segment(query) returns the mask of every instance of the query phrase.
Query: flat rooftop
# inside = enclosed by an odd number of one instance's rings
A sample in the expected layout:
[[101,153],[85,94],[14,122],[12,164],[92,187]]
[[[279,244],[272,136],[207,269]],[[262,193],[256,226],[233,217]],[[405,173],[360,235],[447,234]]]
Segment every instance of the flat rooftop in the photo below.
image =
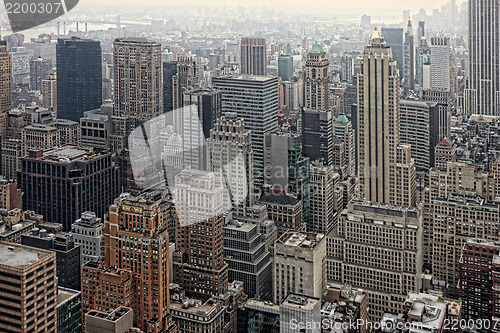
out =
[[23,267],[31,265],[48,256],[54,252],[39,249],[17,244],[12,243],[0,242],[0,258],[2,258],[1,265],[9,266],[14,267]]
[[291,231],[286,231],[277,241],[277,243],[283,244],[287,246],[294,247],[309,248],[313,248],[324,238],[324,234],[306,233]]
[[305,296],[293,294],[289,294],[282,303],[281,305],[283,306],[300,308],[302,310],[313,310],[316,305],[321,301],[317,298],[313,298]]
[[57,303],[59,305],[60,305],[72,298],[80,294],[80,292],[75,290],[59,287],[58,286]]

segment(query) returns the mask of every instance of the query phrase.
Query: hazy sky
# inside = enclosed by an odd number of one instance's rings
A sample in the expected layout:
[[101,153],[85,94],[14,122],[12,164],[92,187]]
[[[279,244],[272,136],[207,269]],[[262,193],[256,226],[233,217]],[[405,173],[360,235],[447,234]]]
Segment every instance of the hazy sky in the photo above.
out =
[[[402,16],[403,9],[408,9],[415,13],[421,8],[425,8],[429,15],[433,9],[439,8],[450,0],[421,0],[417,1],[411,0],[380,0],[376,1],[372,0],[315,0],[311,1],[299,0],[182,0],[178,1],[172,0],[142,0],[139,2],[136,0],[107,0],[105,4],[142,4],[166,6],[174,6],[178,4],[181,6],[215,6],[219,5],[238,6],[260,6],[297,9],[317,9],[322,12],[331,11],[333,16],[337,14],[343,15],[348,14],[360,16],[363,14],[373,15],[375,19],[378,16]],[[80,4],[102,3],[102,0],[80,0]],[[456,0],[459,7],[463,0]]]

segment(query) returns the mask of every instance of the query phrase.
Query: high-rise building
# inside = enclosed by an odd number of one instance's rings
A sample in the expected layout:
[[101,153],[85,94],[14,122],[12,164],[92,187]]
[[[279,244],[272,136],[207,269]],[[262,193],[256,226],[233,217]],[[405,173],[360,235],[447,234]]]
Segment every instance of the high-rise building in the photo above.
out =
[[360,196],[370,201],[403,206],[416,206],[416,178],[414,161],[411,156],[411,146],[400,144],[400,106],[399,77],[395,62],[392,57],[391,49],[375,29],[369,45],[365,48],[360,72],[358,76],[358,105],[357,109],[358,163],[359,186]]
[[292,333],[297,331],[298,329],[303,332],[312,333],[322,333],[322,313],[321,308],[322,304],[321,297],[309,297],[309,296],[297,293],[290,293],[283,301],[280,305],[280,333]]
[[103,240],[103,234],[102,230],[103,228],[102,219],[97,217],[95,213],[91,212],[84,212],[82,215],[72,226],[71,234],[74,240],[75,244],[80,245],[80,262],[82,265],[90,261],[99,262],[102,260],[103,250],[102,246]]
[[272,257],[265,244],[261,240],[262,235],[258,231],[257,225],[247,223],[243,223],[235,220],[224,226],[224,258],[228,265],[228,278],[230,282],[235,280],[243,282],[244,290],[245,294],[250,298],[268,301],[272,301],[272,280]]
[[304,109],[302,113],[302,145],[303,153],[310,158],[311,161],[321,161],[327,165],[333,165],[334,153],[334,145],[333,141],[334,129],[334,116],[332,110],[310,110]]
[[82,332],[82,318],[81,295],[80,291],[62,287],[58,287],[57,294],[57,333],[78,333]]
[[[224,223],[223,208],[223,186],[217,184],[214,173],[185,169],[175,177],[175,207],[179,221],[175,242],[176,248],[173,257],[174,281],[186,289],[187,295],[205,300],[212,296],[221,294],[228,286],[228,264],[224,261],[223,240],[223,227]],[[190,198],[199,198],[194,202]]]
[[500,115],[500,48],[498,42],[500,38],[500,27],[498,19],[500,9],[500,5],[497,1],[483,0],[472,0],[468,2],[469,22],[469,76],[467,88],[465,94],[465,110],[467,114]]
[[255,38],[243,37],[241,40],[241,65],[240,69],[242,74],[259,75],[267,75],[267,57],[266,40],[263,38]]
[[166,113],[173,110],[173,78],[177,73],[177,61],[168,61],[163,63],[163,99],[164,113]]
[[444,138],[440,132],[441,109],[439,105],[436,103],[408,100],[401,100],[400,105],[400,120],[401,144],[411,145],[411,153],[414,160],[417,172],[423,172],[428,173],[430,167],[434,166],[435,160],[434,148],[438,142]]
[[415,89],[415,44],[411,19],[408,19],[408,23],[406,28],[404,44],[404,85],[406,93]]
[[74,242],[74,240],[71,234],[60,232],[55,234],[49,233],[44,229],[34,228],[30,233],[21,235],[21,243],[24,245],[42,249],[54,251],[56,254],[56,267],[57,271],[58,285],[67,288],[78,290],[80,290],[80,246]]
[[100,42],[93,40],[73,37],[70,39],[58,39],[56,48],[57,58],[57,96],[58,118],[69,119],[78,122],[83,115],[83,112],[98,108],[102,103],[102,59]]
[[293,61],[293,57],[289,55],[280,55],[278,59],[278,76],[284,81],[289,81],[292,77],[294,73]]
[[326,284],[326,239],[325,234],[303,233],[290,230],[285,233],[275,242],[274,249],[274,302],[278,304],[285,300],[290,293],[295,293],[310,297],[321,298]]
[[305,96],[304,107],[307,110],[330,110],[329,71],[329,62],[324,51],[321,46],[315,45],[311,51],[307,56],[307,59],[305,67],[305,85],[304,92]]
[[353,128],[352,122],[347,118],[345,114],[341,112],[334,122],[334,134],[344,145],[344,158],[347,168],[347,172],[344,176],[356,176],[356,149],[355,145],[356,137],[355,131]]
[[265,185],[270,188],[272,193],[284,193],[293,195],[302,201],[303,207],[302,211],[304,223],[308,224],[310,219],[309,179],[310,175],[309,169],[310,162],[309,158],[302,155],[302,144],[300,135],[293,132],[278,132],[265,135],[265,161],[264,165],[265,175]]
[[405,208],[358,200],[353,200],[341,214],[337,228],[327,236],[327,278],[357,288],[361,288],[367,292],[369,296],[370,320],[378,320],[384,312],[402,313],[404,303],[409,292],[419,292],[421,284],[422,252],[421,246],[422,236],[422,217],[419,209],[413,208]]
[[311,216],[310,221],[307,225],[307,232],[327,234],[333,230],[337,222],[337,213],[335,210],[335,198],[334,193],[339,181],[339,175],[335,173],[333,167],[324,165],[320,162],[314,162],[311,164],[310,177],[310,196]]
[[[264,151],[264,138],[265,134],[278,131],[278,79],[275,77],[239,75],[231,77],[213,78],[212,82],[214,86],[221,91],[222,107],[222,113],[225,115],[229,113],[235,113],[237,117],[244,120],[244,124],[246,129],[251,131],[251,139],[254,158],[254,181],[257,188],[263,185]],[[252,99],[247,97],[252,95]]]
[[390,47],[392,51],[392,59],[396,62],[397,68],[399,72],[399,79],[402,80],[404,76],[404,28],[385,28],[385,27],[381,29],[381,35],[388,47]]
[[35,90],[42,91],[42,81],[47,80],[52,69],[52,62],[49,60],[38,58],[38,59],[30,61],[30,90]]
[[[349,83],[352,83],[352,81],[354,74],[354,60],[351,55],[347,54],[344,54],[341,58],[341,81]],[[343,112],[343,110],[340,111]]]
[[430,69],[431,73],[430,89],[436,91],[442,91],[449,92],[451,89],[451,76],[450,72],[451,52],[450,37],[442,37],[432,37],[430,47]]
[[222,302],[211,298],[207,300],[203,300],[191,298],[184,298],[181,300],[176,300],[171,303],[171,310],[173,319],[177,326],[181,332],[205,332],[210,333],[223,332],[227,332],[227,328],[224,321],[225,315],[227,309]]
[[[119,38],[114,41],[113,46],[113,59],[115,74],[115,103],[114,116],[133,118],[140,122],[156,117],[163,113],[163,99],[161,49],[161,44],[141,38]],[[93,109],[100,107],[101,103]]]
[[498,263],[500,260],[500,243],[479,239],[472,238],[466,241],[462,249],[459,261],[459,270],[458,295],[462,301],[462,317],[467,320],[490,319],[492,316],[493,303],[494,299],[493,295],[494,291],[497,292],[494,288],[494,262]]
[[[500,238],[499,234],[500,226],[500,209],[498,205],[489,204],[475,193],[468,192],[457,195],[451,194],[447,196],[441,196],[432,201],[432,256],[431,260],[433,277],[449,295],[456,295],[459,276],[459,262],[462,255],[462,249],[469,238],[478,238],[498,242]],[[444,187],[445,182],[441,182],[440,186]]]
[[7,47],[7,43],[4,41],[0,41],[0,137],[4,136],[7,126],[7,119],[8,113],[12,107],[12,68],[11,57],[8,51]]
[[41,93],[42,91],[42,107],[49,109],[52,109],[57,116],[57,76],[56,72],[49,73],[49,78],[42,80]]
[[[128,194],[123,194],[114,201],[105,217],[104,226],[104,260],[101,265],[90,261],[82,267],[82,304],[85,314],[90,310],[109,311],[121,306],[132,307],[134,314],[134,325],[144,331],[151,332],[170,332],[173,326],[169,306],[170,302],[169,289],[169,238],[168,231],[169,225],[175,222],[175,215],[173,205],[165,193],[158,191],[148,191],[135,196]],[[115,287],[111,292],[108,287],[110,283]]]
[[182,122],[181,131],[176,133],[182,137],[184,167],[201,170],[207,170],[207,152],[206,141],[210,136],[210,132],[217,120],[221,115],[221,96],[219,91],[215,89],[188,88],[184,90],[183,97]]
[[[49,333],[57,333],[56,318],[57,294],[56,261],[56,256],[54,252],[6,242],[0,242],[0,256],[2,260],[0,267],[0,288],[2,288],[2,302],[0,302],[0,311],[2,315],[0,322],[0,332],[18,332],[22,333],[42,331]],[[34,307],[33,304],[43,304],[39,307]]]
[[71,231],[71,225],[86,211],[94,211],[98,217],[103,217],[110,204],[119,193],[119,171],[112,161],[112,157],[110,152],[93,149],[86,149],[68,145],[56,149],[45,151],[33,151],[26,157],[21,160],[21,169],[18,180],[20,188],[25,194],[23,198],[23,207],[27,210],[32,210],[44,216],[46,220],[63,224],[63,229],[67,232]]
[[253,206],[255,202],[253,189],[252,187],[254,174],[253,171],[253,154],[251,142],[251,132],[245,128],[243,119],[227,119],[221,116],[216,122],[213,128],[210,132],[210,137],[207,141],[208,155],[208,171],[214,172],[218,186],[229,186],[223,191],[224,201],[224,211],[233,210],[233,214],[238,217],[246,216],[247,208]]
[[173,105],[174,115],[173,113],[174,130],[177,132],[181,131],[182,125],[182,109],[184,100],[183,97],[183,91],[189,87],[193,87],[197,86],[198,82],[196,63],[192,55],[187,54],[185,55],[179,55],[176,64],[176,73],[173,77],[172,81],[173,101]]

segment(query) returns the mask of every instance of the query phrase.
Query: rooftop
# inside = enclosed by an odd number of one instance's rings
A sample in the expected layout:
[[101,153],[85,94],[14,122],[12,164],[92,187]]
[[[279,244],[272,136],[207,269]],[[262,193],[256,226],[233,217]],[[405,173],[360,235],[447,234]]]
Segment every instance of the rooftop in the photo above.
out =
[[58,306],[64,303],[74,297],[79,295],[81,291],[77,291],[72,289],[60,287],[58,287],[57,302]]
[[271,203],[285,205],[295,205],[301,202],[297,199],[291,196],[284,194],[263,194],[260,199],[259,201],[265,203]]
[[318,44],[315,44],[310,53],[318,54],[322,53],[326,53],[325,52],[322,47]]
[[293,231],[287,231],[276,241],[277,243],[292,247],[313,248],[324,238],[324,234],[306,233],[297,232]]
[[281,306],[294,307],[299,308],[303,310],[313,310],[316,305],[320,302],[320,299],[294,294],[289,294],[282,303]]
[[132,309],[125,307],[122,306],[110,313],[102,312],[96,310],[92,310],[88,312],[85,316],[89,316],[104,319],[113,322],[115,322],[121,318],[128,313],[132,311]]
[[22,267],[31,265],[48,256],[54,253],[53,252],[16,244],[4,242],[0,242],[0,258],[2,258],[2,265],[14,267]]

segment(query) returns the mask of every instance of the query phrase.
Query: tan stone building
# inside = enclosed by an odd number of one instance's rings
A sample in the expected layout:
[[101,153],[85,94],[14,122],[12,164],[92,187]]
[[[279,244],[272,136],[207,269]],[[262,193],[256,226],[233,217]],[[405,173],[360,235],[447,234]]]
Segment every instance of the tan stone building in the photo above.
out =
[[12,243],[0,242],[0,258],[2,258],[0,265],[0,285],[2,297],[0,304],[0,332],[18,332],[22,333],[33,332],[40,332],[55,333],[57,329],[56,307],[57,303],[56,252],[33,248]]
[[321,298],[326,285],[326,271],[325,267],[326,251],[326,243],[324,234],[305,233],[293,231],[288,231],[281,236],[275,243],[274,247],[274,303],[279,304],[291,293],[295,293],[306,296],[312,297]]
[[365,290],[369,296],[369,315],[371,320],[378,321],[384,312],[402,313],[404,303],[408,292],[419,292],[421,284],[422,250],[420,245],[422,240],[422,217],[419,209],[413,208],[405,208],[359,200],[353,200],[341,214],[337,228],[327,236],[327,263],[326,267],[328,281],[346,284]]
[[411,157],[411,146],[400,144],[399,104],[400,100],[399,75],[396,63],[393,58],[391,49],[385,42],[376,29],[370,41],[370,45],[365,48],[360,71],[358,75],[358,94],[357,98],[358,110],[358,171],[360,196],[370,201],[396,205],[412,207],[416,205],[416,174],[414,161]]

